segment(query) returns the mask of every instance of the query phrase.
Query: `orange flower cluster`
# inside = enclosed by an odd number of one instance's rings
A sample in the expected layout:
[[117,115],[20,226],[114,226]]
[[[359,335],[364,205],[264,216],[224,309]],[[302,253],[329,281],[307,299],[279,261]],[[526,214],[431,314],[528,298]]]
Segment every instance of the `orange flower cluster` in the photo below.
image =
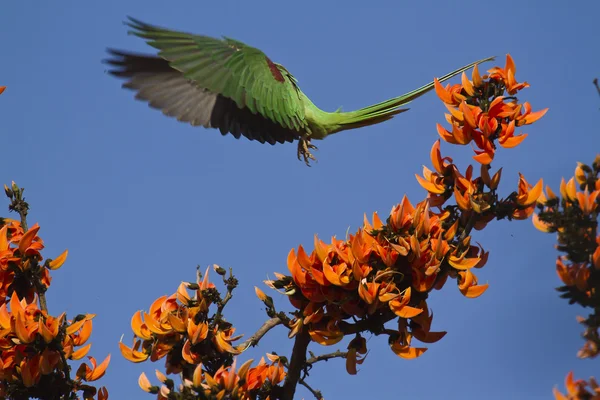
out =
[[[56,318],[39,309],[35,303],[28,303],[24,300],[19,301],[14,294],[9,303],[11,311],[7,309],[7,304],[0,305],[0,348],[2,352],[0,359],[0,397],[3,397],[17,388],[32,388],[43,380],[47,382],[64,380],[65,360],[79,360],[89,352],[91,344],[85,345],[91,335],[93,315],[86,315],[75,321],[65,321],[65,313]],[[98,367],[94,358],[90,357],[92,368],[83,363],[77,371],[76,385],[71,390],[75,392],[82,389],[77,383],[94,381],[103,376],[110,360],[110,354]],[[105,389],[101,389],[98,399],[104,399],[108,397]]]
[[32,280],[40,282],[46,288],[50,286],[51,279],[49,271],[59,269],[64,262],[68,254],[66,250],[54,260],[47,260],[44,266],[40,264],[43,259],[40,252],[44,247],[43,241],[37,234],[40,228],[37,224],[25,232],[18,221],[10,219],[3,219],[4,224],[0,230],[0,305],[4,304],[12,293],[16,292],[19,297],[30,300],[35,296],[36,290],[34,285],[29,284]]
[[521,173],[517,191],[504,200],[498,200],[497,191],[500,182],[502,169],[500,169],[491,177],[489,165],[481,164],[480,177],[475,177],[473,173],[474,167],[470,164],[463,176],[450,157],[442,157],[439,139],[433,146],[431,152],[431,159],[434,171],[426,167],[423,168],[423,176],[416,175],[417,181],[428,193],[430,206],[442,207],[453,195],[458,209],[463,213],[463,217],[471,218],[473,226],[476,230],[481,230],[493,219],[509,218],[521,220],[529,218],[534,212],[537,199],[542,193],[543,181],[539,180],[535,186],[530,185]]
[[[209,308],[213,302],[214,297],[215,285],[208,280],[208,268],[202,281],[197,284],[182,283],[174,295],[160,297],[151,305],[148,313],[139,311],[133,315],[131,326],[134,333],[134,343],[131,348],[120,342],[120,348],[123,356],[131,362],[142,362],[147,360],[156,361],[166,356],[167,373],[179,373],[191,365],[196,365],[208,359],[214,359],[223,355],[227,358],[242,352],[231,344],[242,336],[233,336],[235,329],[228,323],[219,324],[209,318]],[[190,296],[188,289],[194,288],[194,295]]]
[[[36,386],[47,388],[65,380],[66,360],[78,360],[86,356],[90,349],[91,343],[86,344],[92,333],[92,319],[94,315],[88,314],[71,321],[66,319],[65,313],[56,318],[38,308],[36,295],[30,295],[20,300],[15,289],[8,301],[3,302],[0,308],[0,397],[21,391],[36,392]],[[39,252],[43,247],[42,241],[36,234],[40,227],[36,225],[24,234],[17,221],[10,221],[0,229],[0,250],[2,266],[7,268],[4,276],[13,277],[11,265],[26,268],[31,259],[41,259]],[[80,366],[70,391],[84,390],[89,398],[94,395],[96,389],[82,383],[95,381],[103,376],[110,361],[110,354],[99,366],[93,357],[89,357],[92,364],[91,368],[84,363]],[[48,263],[52,270],[61,266],[66,257],[66,252],[57,259]],[[106,399],[108,395],[106,389],[102,388],[98,393],[98,400]],[[11,247],[11,243],[19,244],[16,248]],[[10,281],[6,288],[11,288]]]
[[[108,394],[105,388],[98,389],[86,383],[102,378],[110,361],[110,355],[98,366],[94,358],[89,356],[91,367],[82,362],[74,378],[70,377],[70,367],[67,360],[79,360],[86,356],[92,346],[88,341],[92,332],[92,319],[94,315],[88,314],[79,316],[73,320],[67,320],[65,312],[57,318],[48,314],[45,304],[41,299],[51,282],[49,271],[61,268],[68,254],[66,250],[56,259],[47,259],[42,266],[44,242],[38,235],[40,228],[37,224],[27,230],[23,229],[24,223],[0,217],[0,398],[60,398],[68,396],[74,397],[79,390],[87,400],[97,395],[98,400],[108,399]],[[10,188],[5,185],[5,193],[11,200],[10,209],[20,213],[24,221],[28,206],[24,201],[22,195],[23,190],[13,182]]]
[[[235,329],[221,317],[210,313],[210,307],[214,304],[224,305],[214,284],[209,281],[209,268],[197,283],[182,283],[174,294],[157,299],[150,307],[149,312],[138,311],[132,318],[131,324],[134,335],[134,343],[131,348],[120,342],[120,348],[123,356],[130,361],[138,363],[148,360],[155,361],[166,357],[166,374],[183,373],[183,382],[177,389],[182,393],[201,393],[208,398],[222,399],[226,395],[233,399],[251,399],[258,392],[279,384],[285,377],[284,365],[276,355],[268,355],[272,364],[267,364],[263,358],[257,366],[250,368],[252,360],[245,363],[236,371],[236,360],[233,356],[242,353],[248,346],[243,344],[238,346],[232,344],[242,336],[234,336]],[[163,383],[162,387],[152,386],[144,373],[140,376],[139,383],[143,390],[158,395],[158,399],[166,399],[175,389],[173,382],[157,370],[157,377]],[[215,264],[214,270],[223,276],[223,270]],[[188,291],[193,289],[193,296]]]
[[573,376],[573,372],[570,372],[565,379],[566,394],[561,393],[556,387],[553,391],[556,400],[600,400],[600,387],[594,378],[590,378],[590,381],[581,380],[574,380]]
[[[372,316],[386,316],[386,321],[397,316],[398,326],[391,347],[396,354],[404,358],[415,358],[422,354],[426,349],[410,347],[412,336],[425,343],[432,343],[442,338],[446,332],[430,332],[431,319],[426,302],[427,293],[433,289],[441,289],[449,275],[460,279],[459,289],[466,297],[477,297],[485,291],[488,285],[477,285],[477,279],[470,269],[483,267],[488,255],[480,248],[471,245],[469,235],[460,241],[456,241],[458,222],[445,226],[451,216],[449,212],[436,213],[429,209],[428,200],[422,201],[415,208],[405,196],[401,204],[394,207],[385,226],[375,212],[372,223],[365,219],[364,226],[346,241],[333,238],[330,245],[315,237],[315,250],[308,256],[302,246],[288,254],[288,265],[292,279],[284,286],[285,277],[279,275],[280,280],[267,282],[272,288],[285,288],[293,305],[303,312],[293,323],[291,336],[295,335],[303,325],[308,325],[312,340],[323,345],[331,345],[340,341],[346,333],[341,322],[352,317],[367,319]],[[357,348],[351,344],[350,349]]]
[[[29,303],[25,300],[19,300],[14,294],[9,302],[10,312],[6,304],[0,305],[0,348],[2,352],[0,359],[0,379],[9,383],[20,382],[24,387],[29,388],[39,383],[43,376],[55,374],[61,374],[65,367],[65,360],[78,360],[82,358],[89,352],[91,344],[86,344],[92,332],[92,319],[94,315],[88,314],[74,321],[66,321],[64,312],[60,317],[54,317],[39,309],[35,302]],[[110,355],[97,367],[94,357],[89,357],[94,368],[90,368],[83,364],[77,374],[77,379],[89,382],[94,381],[103,376],[110,360]]]
[[[563,179],[560,186],[560,199],[548,186],[545,193],[538,200],[538,213],[532,219],[534,226],[542,232],[558,232],[558,249],[566,253],[557,258],[556,267],[558,275],[564,285],[557,289],[563,293],[561,297],[569,299],[571,303],[575,303],[597,310],[600,306],[600,288],[598,284],[600,276],[600,236],[597,231],[598,201],[600,194],[600,156],[599,154],[591,167],[582,163],[578,163],[573,177],[567,182]],[[586,327],[583,336],[587,341],[578,354],[580,358],[596,357],[600,352],[600,323],[594,313],[588,318],[578,317],[578,321]]]
[[[190,379],[184,379],[182,384],[177,388],[180,393],[207,399],[217,399],[248,400],[256,398],[257,392],[262,388],[267,386],[272,388],[282,382],[286,375],[283,364],[276,355],[267,354],[271,363],[267,364],[263,357],[257,366],[251,367],[253,360],[248,360],[236,371],[237,359],[234,359],[232,365],[228,367],[221,366],[212,376],[204,369],[202,363],[196,366]],[[166,400],[175,389],[173,381],[157,370],[155,375],[162,384],[160,387],[152,385],[144,373],[141,374],[138,383],[143,390],[157,395],[157,400]],[[268,400],[272,397],[259,397]]]
[[[477,147],[476,154],[473,158],[478,162],[485,165],[490,164],[494,157],[496,148],[495,141],[505,148],[511,148],[517,146],[526,138],[526,134],[515,135],[516,127],[530,124],[538,120],[546,113],[547,109],[535,112],[531,112],[531,105],[527,102],[519,104],[514,96],[518,91],[530,86],[527,82],[520,83],[515,80],[516,66],[511,56],[507,55],[505,68],[495,67],[489,70],[489,75],[480,76],[477,65],[473,69],[472,80],[468,80],[465,73],[462,74],[462,83],[444,87],[435,79],[435,92],[445,104],[449,112],[446,116],[447,121],[453,127],[450,131],[437,124],[438,134],[447,142],[454,144],[464,145],[474,142]],[[511,96],[503,96],[505,91]]]
[[[480,177],[475,177],[472,165],[462,174],[450,157],[442,157],[439,140],[435,142],[430,152],[433,169],[425,168],[417,180],[428,193],[428,198],[414,206],[406,197],[393,208],[384,224],[375,212],[371,223],[366,218],[362,228],[345,240],[332,239],[328,244],[315,237],[314,250],[308,255],[302,246],[289,252],[287,263],[291,278],[278,273],[276,280],[265,282],[272,288],[284,291],[298,311],[291,323],[291,337],[306,326],[312,340],[323,345],[336,344],[347,334],[357,335],[348,348],[347,367],[348,373],[356,373],[356,365],[362,363],[366,350],[360,332],[387,333],[392,351],[402,358],[416,358],[427,349],[413,346],[413,338],[425,343],[432,343],[442,338],[446,332],[430,332],[432,319],[426,301],[430,291],[442,288],[449,277],[457,279],[459,291],[467,297],[479,297],[487,288],[488,284],[479,284],[473,269],[484,267],[489,253],[471,243],[471,230],[484,228],[492,219],[525,219],[532,215],[542,190],[542,180],[532,187],[521,174],[517,190],[505,199],[499,199],[497,191],[501,176],[501,169],[492,175],[489,164],[493,158],[496,139],[505,147],[515,147],[525,136],[514,136],[515,126],[533,123],[547,111],[531,113],[529,104],[519,105],[514,97],[503,97],[505,90],[512,94],[529,85],[514,80],[514,63],[508,55],[506,68],[492,68],[489,76],[481,77],[475,67],[472,82],[463,74],[462,85],[442,87],[436,80],[436,91],[449,110],[448,120],[453,126],[451,133],[438,126],[438,130],[445,141],[455,144],[466,144],[472,141],[481,149],[475,159],[482,164]],[[384,329],[383,325],[393,319],[397,319],[397,329]],[[454,195],[456,205],[447,204]]]
[[[563,286],[557,288],[563,298],[593,310],[587,318],[578,316],[576,320],[585,327],[582,337],[587,341],[577,354],[581,358],[592,358],[600,355],[600,317],[597,312],[600,306],[600,236],[597,231],[598,209],[598,201],[600,194],[600,155],[597,155],[591,166],[578,162],[573,177],[566,182],[563,178],[560,185],[560,197],[553,192],[550,187],[546,187],[546,192],[538,200],[538,212],[532,219],[534,226],[542,232],[557,233],[557,249],[565,254],[557,256],[556,269]],[[588,382],[581,380],[574,381],[572,371],[566,378],[567,395],[564,395],[555,388],[554,393],[557,400],[600,399],[600,389],[593,377]]]

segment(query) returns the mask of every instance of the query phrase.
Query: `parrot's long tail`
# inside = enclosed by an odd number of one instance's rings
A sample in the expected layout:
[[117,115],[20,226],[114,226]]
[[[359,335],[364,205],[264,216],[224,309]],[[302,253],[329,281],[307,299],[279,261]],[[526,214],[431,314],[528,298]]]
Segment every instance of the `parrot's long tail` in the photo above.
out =
[[[336,113],[338,117],[337,123],[340,127],[335,132],[343,130],[353,129],[379,123],[390,119],[398,114],[408,110],[408,108],[399,108],[413,100],[434,89],[434,81],[423,86],[408,93],[358,110],[349,112],[342,112]],[[495,59],[490,57],[469,64],[445,75],[438,80],[441,82],[445,81],[469,69],[478,64]]]

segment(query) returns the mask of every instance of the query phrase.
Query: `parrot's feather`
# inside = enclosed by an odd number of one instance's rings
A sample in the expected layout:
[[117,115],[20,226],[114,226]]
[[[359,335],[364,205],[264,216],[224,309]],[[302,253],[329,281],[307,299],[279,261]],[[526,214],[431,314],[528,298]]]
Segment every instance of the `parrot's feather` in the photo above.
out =
[[298,138],[298,132],[291,130],[258,115],[254,114],[247,108],[240,109],[234,101],[223,96],[199,87],[180,72],[171,68],[166,60],[158,57],[131,54],[113,50],[108,50],[115,57],[108,62],[115,67],[110,73],[116,76],[128,79],[124,87],[137,91],[136,98],[147,101],[151,107],[159,109],[166,115],[176,118],[180,121],[189,123],[194,126],[203,126],[207,128],[218,128],[223,135],[230,133],[237,138],[244,136],[251,140],[273,144],[293,141]]
[[[396,115],[403,112],[408,111],[408,108],[400,108],[415,99],[434,89],[434,81],[424,85],[419,88],[405,94],[373,105],[355,111],[334,113],[327,113],[326,117],[333,121],[332,127],[329,134],[344,130],[357,128],[375,124],[391,119]],[[494,57],[490,57],[469,64],[447,74],[437,80],[443,82],[483,62],[489,61],[494,59]]]
[[[287,71],[281,69],[275,64],[261,51],[236,40],[228,38],[221,40],[205,36],[174,31],[150,25],[131,18],[128,25],[133,29],[132,33],[147,40],[148,44],[160,50],[158,55],[168,61],[171,67],[181,72],[198,86],[231,99],[241,108],[247,107],[252,113],[258,113],[277,125],[283,123],[283,127],[295,130],[300,130],[307,127],[304,112],[304,105],[299,95],[297,87]],[[274,108],[273,96],[282,99],[278,108]]]

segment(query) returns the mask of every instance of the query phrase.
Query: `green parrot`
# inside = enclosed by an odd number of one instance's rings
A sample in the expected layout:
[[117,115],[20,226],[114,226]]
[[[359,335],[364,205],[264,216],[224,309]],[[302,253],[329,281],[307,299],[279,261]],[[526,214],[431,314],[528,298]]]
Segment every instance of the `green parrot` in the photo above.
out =
[[[249,139],[271,144],[298,141],[298,159],[303,158],[306,164],[315,159],[309,150],[317,148],[310,140],[320,140],[338,132],[381,123],[408,109],[399,108],[434,88],[433,82],[400,96],[355,111],[345,112],[327,112],[320,109],[300,90],[298,82],[286,68],[274,62],[260,50],[233,39],[225,37],[220,39],[170,30],[147,24],[129,17],[130,22],[124,23],[133,29],[130,33],[146,40],[148,44],[158,49],[158,57],[108,49],[112,57],[105,61],[112,66],[110,74],[127,80],[122,86],[137,91],[136,98],[147,101],[151,107],[162,110],[164,114],[195,126],[219,129],[223,135],[230,133],[236,138],[243,136]],[[490,57],[471,63],[448,74],[438,80],[445,81],[480,63],[494,59]]]

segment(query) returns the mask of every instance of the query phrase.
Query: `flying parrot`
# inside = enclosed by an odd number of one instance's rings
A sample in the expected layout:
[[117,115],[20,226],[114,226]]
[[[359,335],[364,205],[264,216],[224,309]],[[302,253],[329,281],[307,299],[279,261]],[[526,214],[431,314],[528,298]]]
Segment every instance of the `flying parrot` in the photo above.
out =
[[[133,29],[129,33],[145,39],[149,45],[159,50],[157,56],[136,54],[112,49],[107,49],[112,57],[105,61],[112,66],[110,74],[127,80],[122,87],[137,91],[135,98],[147,101],[151,107],[162,110],[164,114],[195,126],[219,129],[223,136],[229,132],[236,138],[243,136],[249,139],[271,144],[298,141],[298,158],[303,158],[306,164],[315,159],[309,150],[317,148],[310,140],[320,140],[338,132],[381,123],[408,109],[399,108],[434,88],[433,82],[400,96],[355,111],[345,112],[326,112],[317,107],[300,89],[297,80],[285,67],[272,61],[260,50],[233,39],[225,37],[220,39],[170,30],[144,23],[130,17],[126,24]],[[491,57],[474,62],[447,74],[438,80],[445,81],[480,63],[494,59]]]

